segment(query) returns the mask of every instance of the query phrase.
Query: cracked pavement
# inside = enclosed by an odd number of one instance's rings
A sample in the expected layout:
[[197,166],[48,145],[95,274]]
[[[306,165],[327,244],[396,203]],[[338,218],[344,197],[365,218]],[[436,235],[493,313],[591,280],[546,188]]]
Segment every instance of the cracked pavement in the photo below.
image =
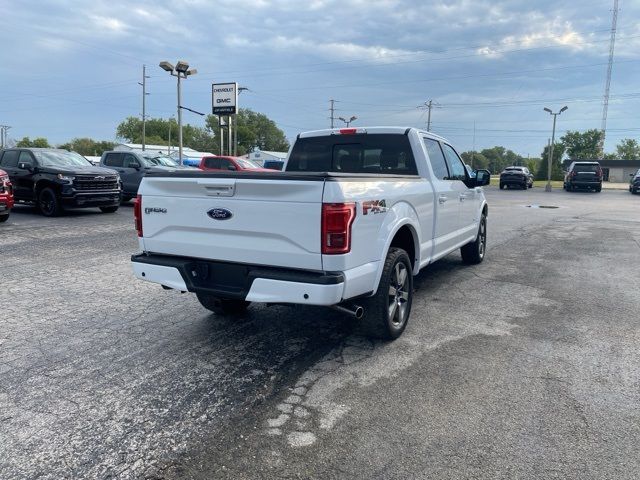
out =
[[[517,478],[636,478],[640,463],[636,448],[640,438],[639,316],[640,198],[623,191],[584,192],[502,191],[489,187],[489,251],[484,264],[467,268],[454,253],[419,274],[411,319],[404,336],[390,344],[356,336],[353,322],[328,309],[251,306],[245,319],[216,317],[202,308],[193,295],[165,290],[132,277],[128,257],[138,249],[129,204],[113,215],[81,210],[53,220],[37,216],[30,207],[17,206],[10,220],[0,228],[1,287],[0,348],[0,478]],[[539,204],[557,205],[558,209],[528,208]]]

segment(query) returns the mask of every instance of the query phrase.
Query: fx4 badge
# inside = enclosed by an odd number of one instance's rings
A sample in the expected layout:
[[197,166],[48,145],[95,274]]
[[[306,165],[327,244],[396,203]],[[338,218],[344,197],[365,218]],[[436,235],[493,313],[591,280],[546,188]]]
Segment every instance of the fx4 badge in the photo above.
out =
[[209,217],[215,220],[226,220],[230,219],[233,215],[232,212],[224,208],[213,208],[208,211],[207,214]]
[[367,215],[370,213],[374,214],[383,213],[387,211],[386,201],[383,199],[381,200],[377,200],[367,201],[363,202],[363,215]]
[[166,208],[154,207],[146,207],[145,210],[145,214],[156,213],[167,213],[167,209]]

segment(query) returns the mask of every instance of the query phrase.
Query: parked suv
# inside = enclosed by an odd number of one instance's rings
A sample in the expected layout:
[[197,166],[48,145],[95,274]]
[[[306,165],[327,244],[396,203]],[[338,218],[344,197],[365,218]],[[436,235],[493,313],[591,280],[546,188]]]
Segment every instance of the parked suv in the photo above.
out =
[[236,171],[274,171],[271,169],[266,169],[261,167],[257,164],[249,160],[237,157],[229,156],[204,156],[201,161],[199,167],[201,170]]
[[635,194],[640,193],[640,169],[634,174],[630,174],[630,180],[629,191],[633,194]]
[[567,192],[581,188],[586,189],[591,189],[596,192],[600,192],[602,188],[603,174],[601,166],[598,162],[585,162],[574,161],[570,165],[564,179],[564,188]]
[[512,186],[516,186],[525,189],[533,187],[533,176],[527,167],[519,166],[511,166],[505,168],[500,175],[500,189],[509,188]]
[[120,180],[116,171],[94,166],[87,160],[77,153],[61,149],[25,148],[14,148],[1,151],[0,167],[7,172],[12,183],[14,196],[17,202],[34,203],[44,216],[58,216],[65,207],[78,208],[99,207],[105,214],[117,211],[120,199]]
[[175,160],[165,155],[148,151],[143,152],[113,151],[108,151],[103,153],[99,163],[100,166],[114,169],[119,173],[122,183],[122,202],[127,201],[136,196],[140,183],[145,174],[152,172],[166,172],[178,169],[193,169],[193,167],[179,165]]
[[4,170],[0,170],[0,223],[7,221],[9,217],[11,209],[14,205],[14,201],[11,183],[7,174]]

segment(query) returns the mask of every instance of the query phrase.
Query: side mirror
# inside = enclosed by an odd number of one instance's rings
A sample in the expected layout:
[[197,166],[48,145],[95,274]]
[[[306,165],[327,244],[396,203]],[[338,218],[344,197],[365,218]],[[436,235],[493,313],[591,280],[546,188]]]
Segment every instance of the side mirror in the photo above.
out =
[[630,177],[634,177],[636,175],[632,173],[633,174],[629,174]]
[[490,172],[485,169],[481,169],[476,171],[476,186],[480,186],[489,185],[490,181]]
[[141,166],[139,162],[131,162],[129,165],[130,168],[134,168],[134,169],[138,170],[142,167]]
[[237,169],[235,165],[230,165],[226,168],[228,168],[228,170],[232,171],[236,171]]
[[33,164],[30,162],[20,162],[18,166],[19,169],[31,171],[33,170]]

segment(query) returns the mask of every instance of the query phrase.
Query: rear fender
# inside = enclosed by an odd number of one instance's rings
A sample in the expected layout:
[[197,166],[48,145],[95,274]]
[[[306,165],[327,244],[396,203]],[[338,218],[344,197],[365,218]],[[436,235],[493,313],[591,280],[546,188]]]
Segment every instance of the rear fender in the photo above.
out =
[[405,225],[409,227],[413,238],[415,256],[413,266],[414,275],[418,273],[420,262],[420,246],[421,242],[419,237],[420,227],[419,218],[413,207],[409,204],[405,202],[399,202],[389,209],[379,230],[377,246],[378,257],[380,260],[373,285],[371,291],[375,293],[377,291],[384,267],[386,257],[396,233]]

